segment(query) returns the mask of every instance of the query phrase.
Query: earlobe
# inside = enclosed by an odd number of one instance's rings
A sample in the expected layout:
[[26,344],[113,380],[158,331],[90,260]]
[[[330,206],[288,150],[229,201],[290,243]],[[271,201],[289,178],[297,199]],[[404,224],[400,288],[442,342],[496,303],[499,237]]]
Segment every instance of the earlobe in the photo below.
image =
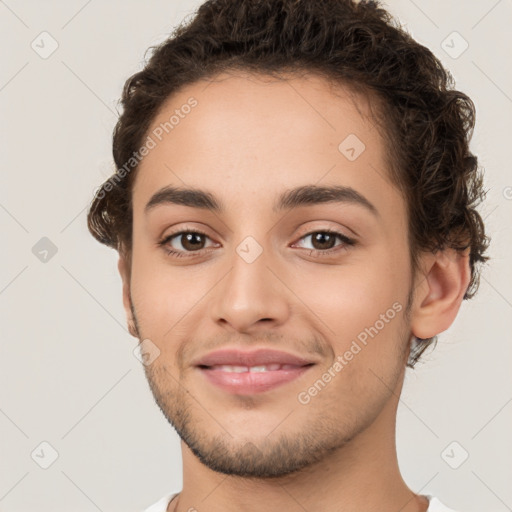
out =
[[131,302],[130,287],[130,271],[128,267],[128,263],[124,257],[120,255],[118,262],[118,270],[120,274],[122,281],[122,298],[126,316],[127,318],[127,324],[129,332],[131,335],[137,338],[139,337],[135,322],[133,315]]
[[413,335],[423,339],[432,337],[448,329],[455,319],[470,281],[469,250],[462,253],[449,248],[434,254],[430,253],[425,259],[424,272],[418,276],[420,281],[417,285],[415,292],[414,304],[411,319],[411,330]]

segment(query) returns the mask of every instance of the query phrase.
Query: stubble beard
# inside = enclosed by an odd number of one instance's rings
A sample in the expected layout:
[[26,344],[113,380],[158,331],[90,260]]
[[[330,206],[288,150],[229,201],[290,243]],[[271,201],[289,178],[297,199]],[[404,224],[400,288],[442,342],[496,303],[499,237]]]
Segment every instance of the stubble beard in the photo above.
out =
[[[156,403],[168,421],[175,429],[179,436],[202,463],[212,470],[223,474],[249,478],[267,479],[281,477],[302,471],[312,467],[343,447],[368,427],[381,410],[358,411],[354,417],[349,417],[343,422],[335,415],[330,417],[320,411],[315,411],[301,429],[299,433],[280,433],[274,432],[253,442],[238,440],[221,427],[191,395],[183,384],[172,376],[165,366],[154,364],[144,367],[147,380]],[[218,434],[208,434],[208,429],[199,429],[205,422],[216,425],[222,432]],[[403,360],[409,347],[403,338],[398,348],[399,361]],[[397,383],[403,370],[398,364],[391,383]],[[207,418],[199,422],[194,410],[201,410]],[[136,333],[140,332],[132,304]],[[407,320],[410,307],[410,300],[408,300],[405,317]]]

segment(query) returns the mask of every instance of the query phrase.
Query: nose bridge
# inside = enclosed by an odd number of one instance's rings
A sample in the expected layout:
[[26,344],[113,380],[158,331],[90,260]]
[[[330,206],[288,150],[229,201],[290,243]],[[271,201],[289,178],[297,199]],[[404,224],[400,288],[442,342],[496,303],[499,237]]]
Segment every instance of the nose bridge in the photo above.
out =
[[238,245],[233,247],[227,262],[230,270],[220,282],[211,301],[211,314],[214,321],[225,321],[238,330],[248,330],[253,325],[264,319],[268,322],[270,320],[277,324],[282,323],[286,318],[288,314],[287,298],[283,286],[268,267],[271,266],[272,259],[269,253],[271,245],[261,237],[262,243],[258,242],[255,237],[246,236]]

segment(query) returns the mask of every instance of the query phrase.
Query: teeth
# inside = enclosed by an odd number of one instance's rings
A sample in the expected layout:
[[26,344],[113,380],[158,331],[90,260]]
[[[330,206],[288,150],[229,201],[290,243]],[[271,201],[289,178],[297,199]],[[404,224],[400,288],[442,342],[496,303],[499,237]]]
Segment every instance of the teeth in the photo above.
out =
[[[275,363],[276,364],[270,364],[266,366],[267,370],[270,371],[275,371],[281,369],[283,365]],[[254,368],[256,368],[255,366]]]
[[216,365],[211,368],[223,371],[236,373],[251,372],[260,373],[258,372],[275,371],[282,369],[280,368],[288,369],[294,367],[291,365],[283,365],[275,363],[272,364],[248,367],[246,366],[222,365]]
[[[258,366],[250,367],[249,371],[252,372],[265,372],[273,369],[268,366]],[[274,366],[273,364],[272,366]]]
[[249,368],[245,366],[239,366],[226,365],[222,365],[213,367],[222,371],[238,373],[246,372],[249,371]]

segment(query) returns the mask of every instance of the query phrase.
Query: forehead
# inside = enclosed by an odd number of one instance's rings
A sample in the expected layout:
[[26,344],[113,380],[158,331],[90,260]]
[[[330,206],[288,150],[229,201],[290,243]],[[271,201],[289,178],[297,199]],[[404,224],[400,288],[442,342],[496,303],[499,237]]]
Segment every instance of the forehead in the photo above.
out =
[[219,74],[212,80],[199,82],[186,86],[167,100],[153,120],[147,134],[154,142],[154,146],[140,163],[134,187],[134,210],[142,209],[155,191],[167,185],[200,187],[215,192],[225,204],[242,205],[252,198],[261,204],[261,197],[269,197],[269,204],[283,190],[308,184],[338,184],[364,190],[370,197],[382,195],[383,187],[392,192],[385,163],[385,145],[374,122],[374,109],[367,96],[314,75],[290,76],[279,78],[240,72]]

